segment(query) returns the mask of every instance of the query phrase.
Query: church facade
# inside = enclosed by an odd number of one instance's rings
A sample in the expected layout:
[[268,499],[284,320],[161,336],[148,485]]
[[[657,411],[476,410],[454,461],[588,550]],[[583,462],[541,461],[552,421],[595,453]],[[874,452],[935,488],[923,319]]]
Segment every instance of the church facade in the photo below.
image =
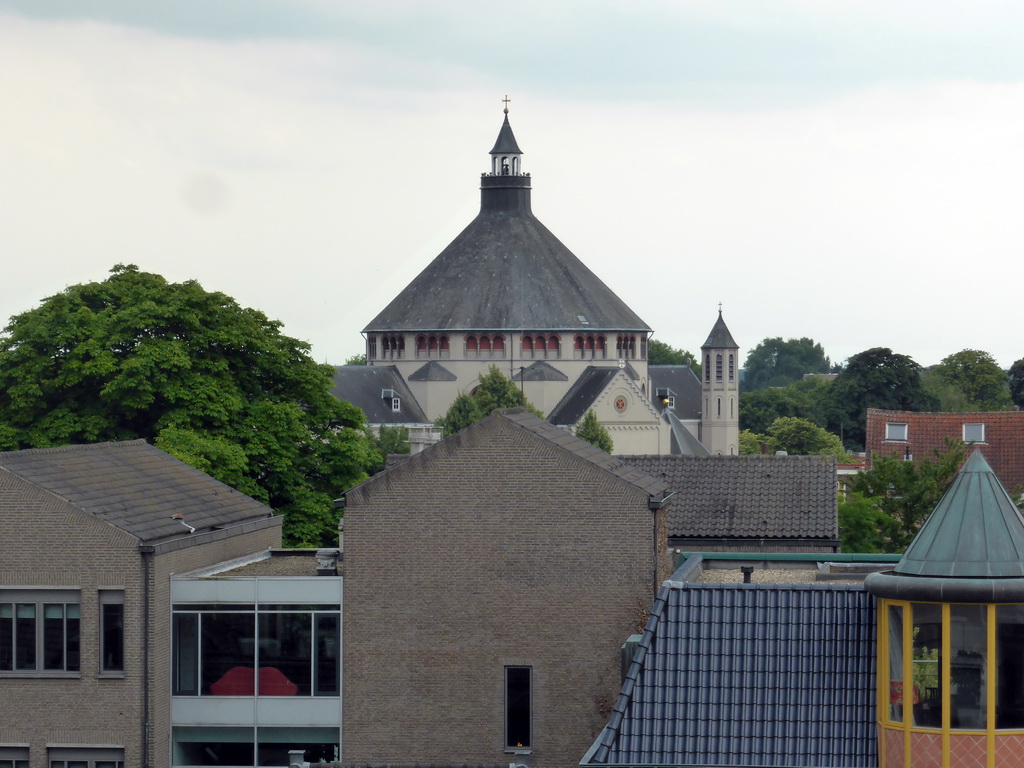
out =
[[[539,221],[532,211],[532,178],[523,168],[523,156],[510,125],[507,110],[480,184],[480,214],[364,328],[367,364],[400,379],[422,414],[431,422],[443,416],[458,394],[471,392],[492,364],[520,385],[527,399],[554,423],[571,429],[591,409],[612,435],[616,454],[738,453],[738,386],[737,349],[720,315],[708,342],[715,345],[711,356],[726,356],[727,381],[713,376],[701,382],[683,366],[648,366],[648,342],[653,330]],[[351,396],[353,375],[341,366],[336,376],[336,395],[368,410],[379,410],[380,403],[361,403]],[[382,388],[380,400],[396,402],[397,387]],[[714,447],[704,451],[702,433],[715,436]],[[725,411],[715,410],[712,417],[707,404],[723,401]]]

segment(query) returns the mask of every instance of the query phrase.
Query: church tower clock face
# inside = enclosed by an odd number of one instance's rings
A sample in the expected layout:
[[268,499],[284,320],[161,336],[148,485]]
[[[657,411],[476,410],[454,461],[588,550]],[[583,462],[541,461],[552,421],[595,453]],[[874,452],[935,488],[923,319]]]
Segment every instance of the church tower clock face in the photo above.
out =
[[614,407],[617,412],[621,413],[625,411],[627,407],[627,402],[625,397],[620,395],[614,399]]

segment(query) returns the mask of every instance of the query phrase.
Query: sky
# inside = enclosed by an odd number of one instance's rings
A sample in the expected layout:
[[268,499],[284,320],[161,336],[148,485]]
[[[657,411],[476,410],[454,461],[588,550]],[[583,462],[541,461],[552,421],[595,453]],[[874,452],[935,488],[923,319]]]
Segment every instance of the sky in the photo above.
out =
[[309,343],[315,360],[337,364],[364,350],[361,329],[467,225],[479,209],[479,178],[502,121],[503,97],[533,185],[533,213],[670,345],[696,351],[708,335],[719,306],[743,353],[767,337],[812,337],[835,362],[880,345],[929,365],[966,348],[989,351],[1004,368],[1024,356],[1020,304],[1024,227],[1024,2],[889,0],[521,0],[515,3],[486,0],[180,0],[158,3],[117,0],[0,0],[0,321],[76,283],[103,280],[115,264],[135,264],[175,282],[194,279],[282,322],[284,333]]

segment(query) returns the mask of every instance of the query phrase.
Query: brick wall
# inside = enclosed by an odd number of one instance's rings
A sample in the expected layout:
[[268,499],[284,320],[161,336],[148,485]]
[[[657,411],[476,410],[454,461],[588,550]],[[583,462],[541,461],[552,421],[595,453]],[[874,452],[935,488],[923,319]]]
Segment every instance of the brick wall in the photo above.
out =
[[[523,665],[533,668],[533,767],[577,764],[604,724],[619,687],[618,647],[642,624],[653,593],[654,521],[646,492],[498,416],[493,416],[350,492],[345,517],[345,554],[343,759],[347,761],[498,762],[511,759],[504,749],[504,666]],[[664,519],[659,519],[659,579],[665,576]]]

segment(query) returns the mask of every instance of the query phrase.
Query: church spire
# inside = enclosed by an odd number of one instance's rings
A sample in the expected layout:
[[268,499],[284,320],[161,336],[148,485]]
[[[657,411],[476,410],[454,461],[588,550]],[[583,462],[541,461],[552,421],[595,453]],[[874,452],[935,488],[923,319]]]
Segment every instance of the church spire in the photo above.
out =
[[490,153],[491,161],[490,172],[481,174],[481,212],[490,212],[531,213],[530,194],[530,176],[522,172],[522,154],[511,128],[508,117],[508,97],[504,98],[504,120],[495,143]]

